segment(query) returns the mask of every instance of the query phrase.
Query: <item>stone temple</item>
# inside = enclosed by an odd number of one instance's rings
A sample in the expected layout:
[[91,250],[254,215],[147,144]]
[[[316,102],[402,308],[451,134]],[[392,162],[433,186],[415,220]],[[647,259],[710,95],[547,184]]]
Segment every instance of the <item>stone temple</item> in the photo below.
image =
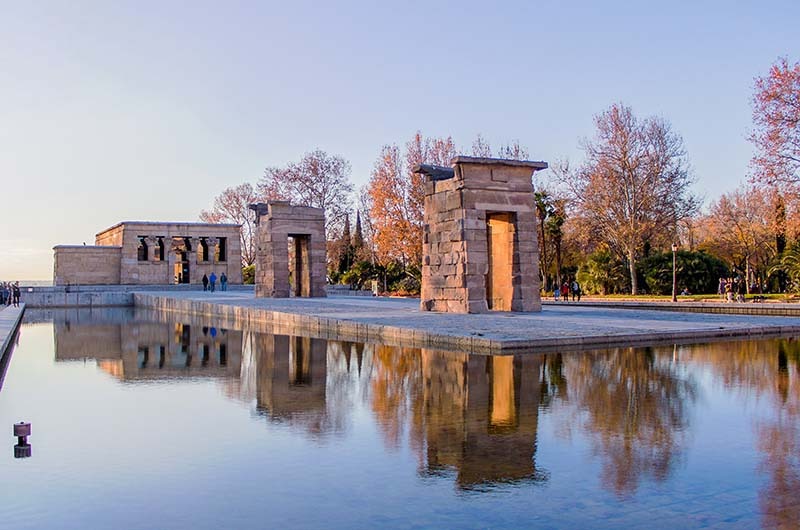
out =
[[209,275],[214,271],[219,278],[224,271],[230,284],[242,284],[240,225],[231,224],[125,221],[96,234],[95,245],[59,245],[54,248],[54,285],[104,285],[123,284],[127,285],[200,284],[204,274]]
[[538,257],[537,219],[533,193],[532,174],[548,167],[546,162],[497,159],[459,156],[453,159],[452,167],[421,165],[414,168],[415,172],[425,175],[422,282],[421,287],[421,310],[426,311],[465,313],[482,313],[490,311],[541,311]]
[[326,297],[327,266],[324,210],[319,208],[292,205],[284,200],[249,205],[256,212],[257,236],[256,269],[255,273],[256,297],[287,297],[291,296],[302,297]]

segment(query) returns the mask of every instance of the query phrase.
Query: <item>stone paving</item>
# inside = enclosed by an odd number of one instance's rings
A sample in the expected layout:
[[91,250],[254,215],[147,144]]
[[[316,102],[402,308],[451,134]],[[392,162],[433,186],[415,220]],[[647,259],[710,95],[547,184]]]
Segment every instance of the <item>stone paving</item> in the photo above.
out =
[[20,307],[6,306],[0,306],[0,391],[2,388],[6,371],[11,354],[15,336],[24,312],[25,304],[20,304]]
[[19,307],[7,306],[0,306],[0,359],[5,355],[6,351],[10,345],[14,335],[18,327],[24,311],[25,305],[21,303]]
[[516,351],[542,351],[568,347],[583,348],[613,345],[653,343],[668,341],[697,342],[705,339],[800,334],[800,318],[788,316],[763,316],[691,313],[546,304],[541,312],[468,314],[421,312],[418,299],[342,297],[290,299],[255,298],[251,293],[235,292],[150,292],[135,294],[135,304],[139,306],[271,324],[329,338],[348,340],[375,341],[412,347],[431,347],[478,353],[510,353]]

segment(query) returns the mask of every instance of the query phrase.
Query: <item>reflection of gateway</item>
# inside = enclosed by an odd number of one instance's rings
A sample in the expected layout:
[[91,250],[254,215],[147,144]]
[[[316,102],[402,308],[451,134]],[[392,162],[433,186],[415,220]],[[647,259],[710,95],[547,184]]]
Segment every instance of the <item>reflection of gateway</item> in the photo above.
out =
[[538,356],[474,356],[422,350],[427,470],[434,473],[449,468],[456,468],[458,486],[467,489],[485,484],[523,480],[541,480],[545,477],[535,466],[539,406],[541,393],[540,373],[542,358]]
[[99,367],[110,374],[124,380],[131,380],[194,377],[239,377],[242,346],[242,332],[212,327],[191,326],[181,323],[128,322],[124,323],[76,323],[55,321],[54,325],[56,352],[56,359],[60,361],[91,358],[96,359]]
[[316,430],[325,410],[325,403],[327,368],[327,344],[325,340],[304,337],[258,334],[255,339],[258,357],[257,374],[257,407],[274,419],[282,419],[301,422]]

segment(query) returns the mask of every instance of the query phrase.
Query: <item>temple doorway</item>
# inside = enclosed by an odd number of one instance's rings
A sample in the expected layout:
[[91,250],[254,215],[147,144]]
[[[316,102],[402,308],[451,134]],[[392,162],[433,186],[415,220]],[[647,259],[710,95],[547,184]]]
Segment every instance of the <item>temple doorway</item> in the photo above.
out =
[[512,302],[514,291],[512,280],[513,271],[514,229],[515,221],[513,212],[487,213],[487,236],[488,270],[486,278],[486,286],[487,302],[489,310],[504,311],[511,311]]
[[289,267],[290,289],[291,295],[297,297],[311,297],[311,264],[309,251],[310,235],[289,234]]
[[[174,265],[174,282],[177,284],[190,284],[190,265],[188,261],[178,261]],[[178,253],[177,256],[179,260],[181,259],[181,253]]]

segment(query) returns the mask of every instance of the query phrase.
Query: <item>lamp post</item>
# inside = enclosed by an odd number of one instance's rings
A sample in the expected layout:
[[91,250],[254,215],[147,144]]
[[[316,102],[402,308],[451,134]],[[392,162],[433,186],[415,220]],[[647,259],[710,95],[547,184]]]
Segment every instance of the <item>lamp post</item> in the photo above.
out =
[[672,302],[677,302],[677,293],[676,270],[676,253],[678,249],[678,245],[674,242],[671,247],[673,255],[673,267],[672,290]]

